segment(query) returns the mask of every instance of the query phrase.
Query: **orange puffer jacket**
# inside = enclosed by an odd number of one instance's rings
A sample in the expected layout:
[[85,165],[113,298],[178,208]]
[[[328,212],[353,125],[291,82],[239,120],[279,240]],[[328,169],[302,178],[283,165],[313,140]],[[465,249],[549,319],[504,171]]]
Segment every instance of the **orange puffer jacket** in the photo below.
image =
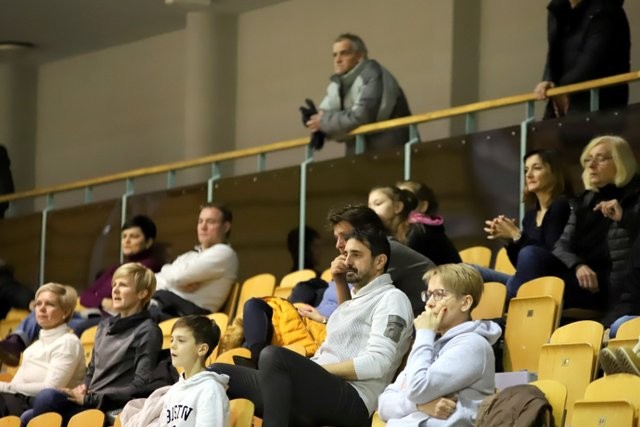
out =
[[300,316],[294,305],[287,300],[275,297],[264,297],[265,300],[273,310],[272,323],[274,330],[271,343],[274,345],[283,346],[294,344],[302,345],[305,349],[307,357],[313,356],[326,337],[326,325]]

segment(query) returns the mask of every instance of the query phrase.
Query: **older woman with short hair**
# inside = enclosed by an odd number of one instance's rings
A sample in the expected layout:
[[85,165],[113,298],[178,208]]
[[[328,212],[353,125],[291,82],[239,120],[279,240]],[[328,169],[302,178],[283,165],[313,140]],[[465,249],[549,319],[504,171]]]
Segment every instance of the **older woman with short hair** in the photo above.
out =
[[579,198],[566,226],[552,253],[562,261],[569,270],[565,283],[565,306],[593,308],[607,311],[603,323],[607,325],[624,313],[619,310],[618,303],[625,292],[625,278],[629,265],[629,256],[640,227],[640,178],[634,154],[628,142],[619,136],[606,135],[592,139],[582,152],[580,160],[584,168],[582,175],[585,191]]
[[74,288],[56,283],[48,283],[37,289],[34,312],[40,328],[39,338],[24,351],[22,363],[11,382],[0,382],[0,416],[19,415],[31,407],[34,396],[42,390],[47,388],[74,387],[81,383],[85,373],[85,360],[84,351],[79,339],[69,328],[67,323],[72,314],[77,302],[77,294]]

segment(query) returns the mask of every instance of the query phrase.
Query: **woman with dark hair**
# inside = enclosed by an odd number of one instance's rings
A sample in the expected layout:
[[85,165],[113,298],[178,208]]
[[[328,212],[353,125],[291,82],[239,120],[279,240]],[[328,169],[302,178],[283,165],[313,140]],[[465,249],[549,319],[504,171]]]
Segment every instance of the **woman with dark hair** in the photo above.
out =
[[[163,264],[163,257],[161,251],[153,244],[156,237],[157,230],[153,221],[148,216],[138,215],[123,224],[121,235],[121,247],[125,263],[130,262],[140,263],[155,272],[159,271]],[[87,319],[76,316],[69,323],[78,336],[86,329],[99,323],[102,318],[110,316],[112,312],[112,301],[111,297],[112,279],[114,273],[122,264],[118,263],[107,268],[80,296],[80,302],[86,309],[96,309],[95,317]],[[0,342],[0,360],[13,367],[18,364],[21,352],[37,338],[40,329],[32,312],[13,333]]]
[[[376,212],[390,233],[395,239],[428,258],[437,265],[460,262],[459,254],[444,232],[443,221],[441,217],[416,212],[416,208],[425,204],[420,205],[417,196],[412,191],[392,186],[381,186],[372,188],[369,194],[368,206]],[[437,207],[437,200],[432,206]],[[429,210],[427,202],[426,210]]]
[[624,299],[633,245],[640,229],[640,179],[637,162],[628,142],[619,136],[602,136],[592,139],[582,152],[580,160],[584,168],[582,178],[585,187],[553,252],[569,270],[565,280],[565,306],[593,308],[607,311],[603,322],[606,326],[622,315],[629,314],[625,308]]
[[[571,194],[558,153],[552,150],[534,150],[527,153],[524,157],[525,186],[523,200],[528,209],[522,221],[522,229],[517,226],[516,220],[502,215],[487,221],[485,230],[488,239],[503,239],[507,241],[506,249],[510,260],[517,271],[512,277],[505,275],[509,298],[514,297],[522,284],[535,278],[549,275],[563,277],[566,271],[563,265],[551,253],[567,222],[571,209],[567,196]],[[496,279],[484,268],[481,272],[485,281]]]

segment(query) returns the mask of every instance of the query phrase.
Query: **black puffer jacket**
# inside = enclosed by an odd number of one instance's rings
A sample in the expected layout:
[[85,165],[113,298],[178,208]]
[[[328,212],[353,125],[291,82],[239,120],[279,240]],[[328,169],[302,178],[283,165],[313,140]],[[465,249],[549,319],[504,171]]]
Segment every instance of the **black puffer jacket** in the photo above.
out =
[[[576,265],[585,264],[596,272],[601,291],[602,308],[606,309],[608,313],[605,325],[616,319],[610,319],[612,306],[617,302],[623,292],[625,277],[628,272],[631,249],[638,235],[640,206],[640,176],[635,175],[629,183],[620,188],[610,185],[604,187],[597,192],[587,191],[582,194],[572,212],[566,227],[552,252],[570,269],[570,274],[574,274]],[[598,202],[617,199],[623,208],[623,216],[619,223],[606,218],[599,212],[592,211]]]

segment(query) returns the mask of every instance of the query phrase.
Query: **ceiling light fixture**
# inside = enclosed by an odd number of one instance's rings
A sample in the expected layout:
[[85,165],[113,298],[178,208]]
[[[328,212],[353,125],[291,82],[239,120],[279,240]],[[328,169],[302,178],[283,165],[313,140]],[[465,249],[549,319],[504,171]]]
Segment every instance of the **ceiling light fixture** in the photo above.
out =
[[35,46],[33,43],[20,41],[11,41],[7,40],[5,41],[0,41],[0,51],[7,52],[13,52],[25,50],[33,48]]

